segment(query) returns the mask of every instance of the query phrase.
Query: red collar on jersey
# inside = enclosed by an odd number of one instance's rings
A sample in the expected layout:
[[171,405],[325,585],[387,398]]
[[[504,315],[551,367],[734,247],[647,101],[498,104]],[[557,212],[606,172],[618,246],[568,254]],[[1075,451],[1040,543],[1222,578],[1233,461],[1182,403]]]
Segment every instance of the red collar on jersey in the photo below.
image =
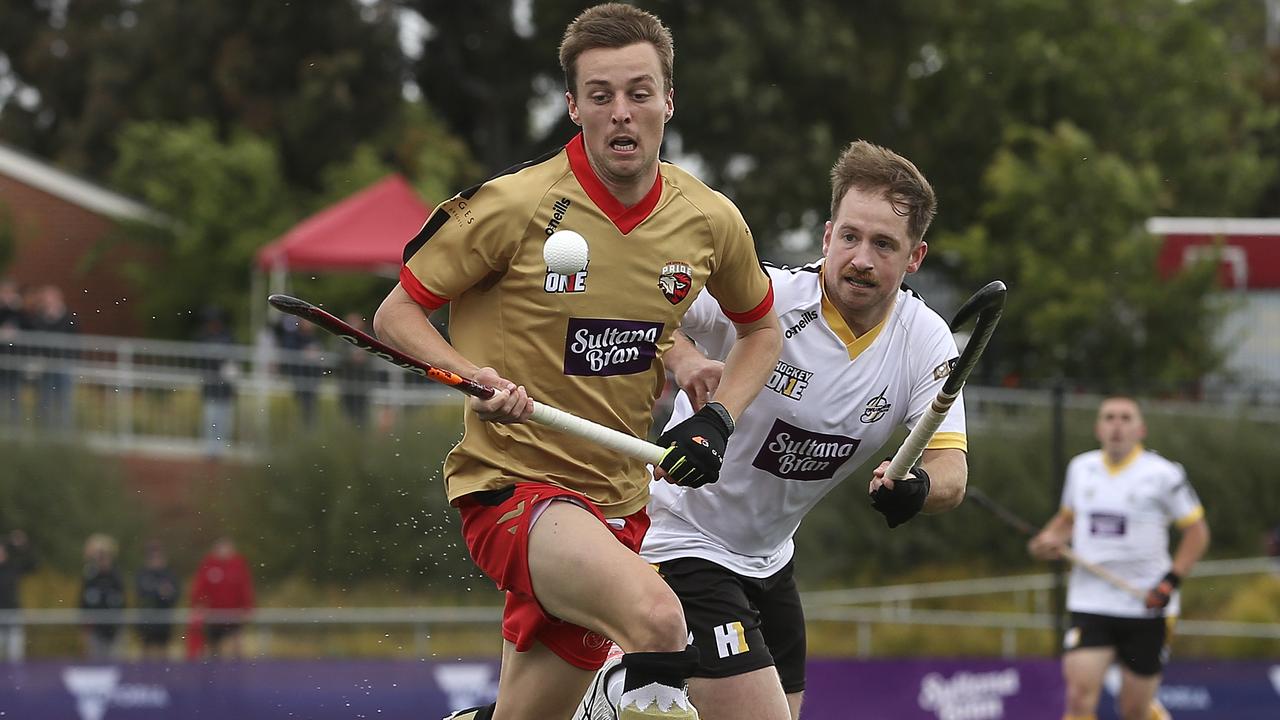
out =
[[630,208],[623,206],[621,202],[613,196],[596,174],[587,157],[583,135],[580,131],[566,146],[570,168],[578,181],[592,201],[598,206],[623,234],[627,234],[642,222],[656,207],[661,196],[662,188],[661,172],[657,175],[653,186],[640,202]]

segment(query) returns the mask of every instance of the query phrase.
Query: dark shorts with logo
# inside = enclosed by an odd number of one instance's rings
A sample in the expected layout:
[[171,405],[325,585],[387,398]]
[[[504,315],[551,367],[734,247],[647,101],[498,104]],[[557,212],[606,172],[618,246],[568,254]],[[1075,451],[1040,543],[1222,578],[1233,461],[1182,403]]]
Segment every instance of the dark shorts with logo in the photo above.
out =
[[1077,649],[1103,647],[1114,647],[1118,661],[1137,675],[1151,676],[1160,674],[1169,654],[1168,641],[1170,634],[1171,619],[1163,617],[1143,618],[1131,618],[1072,612],[1070,627],[1064,640],[1064,650],[1068,652]]
[[771,577],[760,579],[739,575],[713,562],[696,558],[682,558],[657,564],[658,570],[680,599],[693,640],[700,653],[700,665],[694,677],[718,678],[734,676],[775,665],[784,691],[790,693],[803,691],[805,686],[806,637],[803,611],[790,562]]

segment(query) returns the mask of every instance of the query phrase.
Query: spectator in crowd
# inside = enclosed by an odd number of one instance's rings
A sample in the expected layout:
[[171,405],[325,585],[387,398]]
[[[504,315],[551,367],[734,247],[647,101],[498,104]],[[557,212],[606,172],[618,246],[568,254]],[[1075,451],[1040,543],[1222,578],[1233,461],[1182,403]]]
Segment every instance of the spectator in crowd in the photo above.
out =
[[147,545],[143,567],[136,573],[134,586],[137,606],[155,615],[163,615],[163,618],[152,618],[156,621],[141,623],[137,628],[144,658],[155,659],[165,659],[172,632],[172,624],[168,619],[179,598],[180,592],[179,582],[169,566],[167,557],[162,546],[157,542],[152,542]]
[[[376,367],[370,354],[354,346],[345,344],[339,351],[337,374],[340,385],[340,403],[344,414],[351,423],[358,428],[366,427],[369,419],[371,385],[385,377],[380,367]],[[371,325],[361,314],[352,312],[345,315],[344,320],[351,325],[369,334],[374,334]]]
[[320,377],[324,374],[322,350],[314,325],[292,316],[283,315],[277,329],[277,345],[286,352],[286,357],[281,366],[281,372],[292,380],[302,420],[308,426],[314,422]]
[[21,400],[22,376],[21,358],[16,342],[19,331],[26,324],[21,292],[17,283],[9,278],[0,278],[0,425],[21,426],[23,417]]
[[[81,609],[92,611],[120,611],[126,606],[126,599],[124,582],[116,568],[117,545],[114,539],[104,534],[93,534],[87,539],[85,547],[85,565],[79,603]],[[95,622],[87,622],[84,628],[86,657],[91,660],[111,660],[117,656],[120,624],[116,622],[107,622],[100,619]]]
[[[206,452],[211,459],[220,456],[230,448],[234,433],[235,399],[235,383],[240,373],[239,366],[233,358],[223,352],[223,347],[209,349],[202,364],[203,436]],[[202,311],[203,322],[195,340],[199,342],[231,348],[234,341],[226,322],[225,312],[221,308],[209,307]]]
[[[34,566],[34,561],[28,546],[27,536],[23,530],[15,529],[9,533],[8,537],[0,541],[0,612],[15,611],[20,607],[20,581],[22,576],[30,572]],[[0,656],[11,663],[23,660],[25,648],[25,639],[24,626],[19,623],[9,623],[0,621]]]
[[209,610],[209,616],[203,627],[208,654],[215,657],[229,657],[238,658],[243,656],[243,646],[241,634],[244,618],[255,604],[250,569],[243,556],[238,553],[231,539],[224,537],[218,539],[199,565],[191,588],[191,605],[194,610]]
[[[39,417],[45,429],[59,433],[69,433],[73,427],[73,387],[71,363],[76,355],[70,347],[60,347],[46,354],[46,361],[40,374],[37,389],[37,402]],[[66,306],[61,289],[52,285],[43,285],[33,290],[28,307],[28,328],[36,332],[74,334],[77,329],[72,315]]]

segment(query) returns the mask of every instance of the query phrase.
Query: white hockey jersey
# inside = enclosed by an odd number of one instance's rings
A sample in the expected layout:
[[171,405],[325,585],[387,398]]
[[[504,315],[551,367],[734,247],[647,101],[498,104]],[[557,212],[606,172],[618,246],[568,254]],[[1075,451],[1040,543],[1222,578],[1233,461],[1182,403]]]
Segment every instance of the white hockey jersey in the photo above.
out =
[[[655,480],[649,505],[652,522],[641,552],[652,563],[686,556],[707,559],[749,577],[769,577],[791,559],[794,548],[792,537],[808,510],[870,457],[893,454],[881,448],[902,423],[913,427],[941,388],[959,352],[946,322],[911,291],[901,289],[885,322],[856,338],[822,291],[821,265],[817,263],[799,268],[767,268],[774,287],[776,307],[784,337],[781,357],[764,389],[736,422],[718,482],[694,489]],[[684,317],[682,328],[710,358],[724,359],[735,338],[735,329],[711,297],[703,293]],[[966,449],[963,398],[957,400],[928,447]],[[688,398],[680,392],[668,428],[693,413]]]
[[[1187,479],[1183,467],[1139,446],[1120,465],[1110,466],[1101,449],[1083,453],[1069,462],[1062,498],[1062,507],[1073,514],[1072,548],[1082,559],[1101,565],[1142,590],[1156,586],[1173,565],[1169,551],[1169,526],[1186,527],[1203,517],[1204,509]],[[1076,567],[1070,577],[1066,607],[1071,611],[1121,617],[1147,617],[1153,615],[1140,601],[1093,574]],[[1178,615],[1179,596],[1176,592],[1163,615]]]

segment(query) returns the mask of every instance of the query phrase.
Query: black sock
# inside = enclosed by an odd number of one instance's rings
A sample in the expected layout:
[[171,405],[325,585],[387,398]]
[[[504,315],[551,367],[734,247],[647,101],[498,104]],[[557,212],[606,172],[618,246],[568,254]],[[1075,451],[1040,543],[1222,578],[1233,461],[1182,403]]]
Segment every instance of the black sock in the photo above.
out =
[[686,679],[697,669],[699,657],[698,649],[691,645],[682,651],[668,652],[641,652],[624,654],[620,662],[626,669],[623,686],[624,693],[653,683],[676,688],[683,688]]

